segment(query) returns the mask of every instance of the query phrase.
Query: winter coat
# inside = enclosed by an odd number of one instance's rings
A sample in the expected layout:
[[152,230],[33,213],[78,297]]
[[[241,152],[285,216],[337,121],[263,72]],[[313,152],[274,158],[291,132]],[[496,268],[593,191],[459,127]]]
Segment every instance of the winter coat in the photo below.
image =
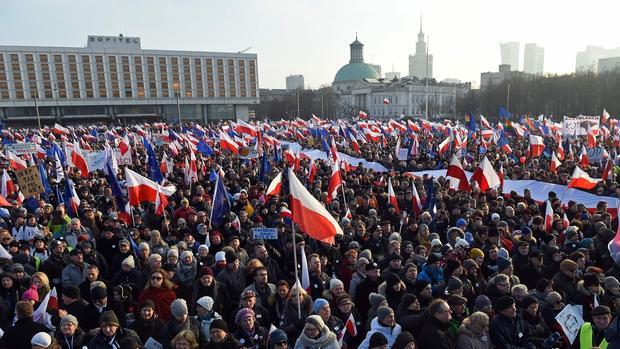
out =
[[418,275],[417,279],[426,281],[430,283],[433,289],[433,293],[436,293],[443,283],[444,281],[443,268],[436,268],[435,270],[431,270],[427,264],[425,264],[422,269],[422,270]]
[[86,279],[87,275],[87,270],[90,265],[84,262],[82,266],[80,267],[73,263],[68,264],[62,271],[62,283],[63,287],[67,287],[73,285],[78,285]]
[[223,313],[224,306],[229,300],[228,296],[226,292],[223,284],[218,281],[214,279],[212,284],[208,287],[203,286],[200,280],[196,280],[193,285],[192,298],[190,303],[188,304],[190,308],[190,314],[194,315],[196,313],[195,309],[197,300],[204,296],[210,296],[214,301],[213,310],[220,313]]
[[316,339],[312,339],[306,336],[305,331],[300,335],[295,344],[294,349],[340,349],[340,345],[335,334],[333,333],[325,326],[320,332],[320,336]]
[[50,331],[47,327],[39,323],[34,322],[32,317],[18,319],[14,325],[8,328],[0,340],[0,348],[5,349],[11,348],[12,349],[30,349],[31,345],[30,340],[36,333],[41,332],[49,333]]
[[[575,302],[583,306],[583,320],[586,322],[592,322],[592,318],[591,313],[594,307],[594,294],[584,287],[583,279],[578,284],[577,288],[579,292],[579,294]],[[611,302],[609,298],[605,295],[604,289],[600,286],[600,292],[597,296],[599,304],[602,305],[610,306]]]
[[181,323],[174,318],[165,324],[161,332],[163,348],[167,349],[171,349],[171,342],[174,337],[180,332],[184,330],[190,330],[194,335],[200,347],[206,343],[205,337],[202,333],[202,328],[199,322],[194,318],[188,316],[185,322]]
[[607,349],[620,349],[620,322],[617,316],[608,327],[605,332],[605,338],[608,343]]
[[489,336],[481,336],[475,333],[464,324],[462,324],[458,331],[457,342],[457,347],[460,349],[491,349],[491,341]]
[[85,345],[86,333],[78,327],[73,336],[69,337],[64,336],[58,327],[55,334],[55,337],[62,349],[81,349]]
[[171,319],[171,315],[170,308],[171,304],[176,298],[176,294],[172,290],[165,288],[147,287],[140,295],[138,302],[140,306],[149,298],[155,305],[155,312],[164,323]]
[[193,317],[199,322],[206,341],[210,341],[211,337],[210,336],[210,326],[214,319],[222,319],[222,317],[217,312],[211,311],[207,316],[206,318],[201,318],[198,316]]
[[240,328],[233,334],[239,341],[243,346],[251,348],[263,348],[267,346],[268,331],[264,327],[260,326],[256,323],[254,327],[253,335],[248,334]]
[[420,334],[417,338],[419,339],[418,346],[422,348],[452,349],[456,349],[456,340],[449,334],[448,325],[443,323],[434,317],[429,315],[428,319],[422,327]]
[[576,303],[579,297],[579,292],[577,286],[575,282],[560,271],[558,271],[552,279],[553,285],[554,290],[562,294],[566,295],[566,303]]
[[526,331],[530,334],[531,340],[537,347],[541,346],[545,339],[551,335],[551,331],[545,322],[541,314],[537,314],[537,316],[532,316],[525,311],[522,312],[523,319]]
[[115,345],[113,346],[108,343],[111,341],[104,336],[101,330],[96,336],[92,338],[88,344],[88,349],[112,349],[120,347],[120,343],[123,339],[131,337],[135,339],[138,343],[142,344],[138,335],[132,330],[124,328],[119,327],[116,332],[115,337]]
[[229,311],[234,310],[239,304],[240,297],[241,293],[246,286],[246,271],[244,266],[240,265],[238,270],[236,272],[232,272],[227,268],[220,271],[216,278],[216,280],[223,284],[225,290],[229,298],[229,302],[224,305],[224,310]]
[[497,349],[519,349],[523,348],[534,349],[537,348],[531,340],[530,335],[526,330],[526,327],[522,319],[517,314],[517,318],[512,319],[500,314],[495,316],[490,326],[490,333],[491,339],[496,348]]
[[238,340],[231,335],[229,333],[223,340],[222,342],[218,343],[211,341],[204,346],[203,349],[239,349],[242,347]]
[[131,329],[135,331],[143,343],[147,343],[146,342],[150,336],[151,337],[161,343],[162,341],[161,337],[162,333],[163,324],[161,320],[157,317],[153,317],[148,320],[139,317],[136,321],[131,324]]
[[396,338],[402,331],[401,327],[398,323],[392,328],[383,325],[379,322],[376,316],[371,323],[371,330],[367,334],[365,338],[362,342],[359,347],[361,349],[368,349],[369,347],[370,339],[373,334],[377,332],[381,333],[388,341],[388,349],[393,345]]

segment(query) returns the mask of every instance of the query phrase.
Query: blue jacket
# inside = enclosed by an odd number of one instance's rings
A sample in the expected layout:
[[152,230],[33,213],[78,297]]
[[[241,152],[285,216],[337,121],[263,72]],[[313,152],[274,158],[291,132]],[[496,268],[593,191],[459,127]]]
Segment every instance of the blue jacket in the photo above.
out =
[[422,271],[418,275],[417,279],[429,282],[433,288],[433,292],[435,292],[437,287],[438,288],[444,283],[443,269],[438,267],[435,271],[431,271],[428,265],[426,264],[422,267]]

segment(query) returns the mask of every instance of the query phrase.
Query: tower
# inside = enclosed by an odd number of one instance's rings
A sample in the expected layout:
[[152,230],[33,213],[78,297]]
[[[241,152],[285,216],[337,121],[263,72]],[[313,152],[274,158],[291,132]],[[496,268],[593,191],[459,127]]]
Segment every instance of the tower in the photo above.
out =
[[413,55],[409,55],[409,76],[418,78],[423,79],[427,77],[427,63],[428,65],[428,77],[432,79],[433,73],[433,56],[428,53],[428,49],[427,44],[423,30],[422,16],[420,16],[420,29],[417,38],[415,54]]
[[355,41],[350,44],[350,63],[364,63],[363,54],[363,47],[364,45],[360,42],[358,40],[356,34],[356,38]]

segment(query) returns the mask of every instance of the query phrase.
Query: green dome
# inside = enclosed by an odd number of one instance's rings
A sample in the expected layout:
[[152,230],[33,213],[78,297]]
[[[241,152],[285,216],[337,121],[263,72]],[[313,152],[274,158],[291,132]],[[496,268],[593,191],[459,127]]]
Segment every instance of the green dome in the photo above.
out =
[[366,78],[375,79],[379,79],[379,74],[373,67],[368,64],[362,63],[349,63],[340,68],[337,73],[333,82],[356,81],[362,80]]

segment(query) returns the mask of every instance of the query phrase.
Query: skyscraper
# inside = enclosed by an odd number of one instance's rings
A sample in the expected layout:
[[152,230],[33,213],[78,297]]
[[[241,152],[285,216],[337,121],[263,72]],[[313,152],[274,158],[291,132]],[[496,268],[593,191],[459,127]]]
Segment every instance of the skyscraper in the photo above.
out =
[[516,42],[508,42],[504,43],[500,43],[501,55],[501,65],[510,65],[512,71],[519,71],[519,63],[520,43]]
[[526,73],[541,75],[543,74],[544,62],[544,48],[536,45],[536,43],[527,43],[524,47],[524,60],[523,71]]
[[576,72],[589,72],[587,71],[597,72],[597,67],[599,59],[601,59],[620,56],[620,47],[613,49],[605,49],[605,47],[588,45],[585,50],[577,53],[576,58]]
[[[422,28],[422,17],[420,17],[420,30],[418,34],[418,39],[416,43],[416,51],[414,55],[409,55],[409,76],[420,78],[433,77],[433,56],[427,53],[427,45]],[[428,72],[427,69],[427,63],[428,65]]]
[[286,89],[289,90],[303,89],[304,87],[304,76],[302,75],[290,75],[286,77]]

